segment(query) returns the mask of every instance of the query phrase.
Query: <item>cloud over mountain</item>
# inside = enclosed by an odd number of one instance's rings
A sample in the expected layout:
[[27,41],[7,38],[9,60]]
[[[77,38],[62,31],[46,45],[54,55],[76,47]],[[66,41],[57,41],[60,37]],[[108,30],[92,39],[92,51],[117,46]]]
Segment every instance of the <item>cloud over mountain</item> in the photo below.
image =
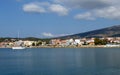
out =
[[41,33],[41,36],[49,38],[50,37],[58,37],[70,35],[71,34],[53,34],[49,32],[45,32]]
[[43,32],[41,35],[45,37],[54,37],[54,35],[53,34],[48,32],[47,34],[47,32]]

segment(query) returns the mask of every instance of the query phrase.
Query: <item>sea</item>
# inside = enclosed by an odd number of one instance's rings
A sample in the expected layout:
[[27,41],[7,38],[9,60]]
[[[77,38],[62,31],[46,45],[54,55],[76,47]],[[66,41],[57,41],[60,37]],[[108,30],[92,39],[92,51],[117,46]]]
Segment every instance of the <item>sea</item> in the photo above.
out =
[[120,48],[30,48],[22,50],[13,50],[9,48],[1,48],[0,51],[0,75],[120,75]]

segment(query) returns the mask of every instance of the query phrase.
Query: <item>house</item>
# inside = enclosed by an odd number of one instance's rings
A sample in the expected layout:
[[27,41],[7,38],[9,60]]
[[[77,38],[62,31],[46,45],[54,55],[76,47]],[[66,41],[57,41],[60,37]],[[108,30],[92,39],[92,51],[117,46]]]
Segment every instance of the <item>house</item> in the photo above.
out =
[[95,43],[94,38],[90,38],[92,39],[87,39],[86,43],[89,45],[95,45],[94,41]]
[[60,45],[61,44],[61,40],[59,39],[52,39],[50,42],[51,45]]
[[75,39],[74,44],[77,45],[81,46],[82,44],[81,39]]
[[74,40],[72,39],[67,39],[66,41],[67,45],[74,45]]

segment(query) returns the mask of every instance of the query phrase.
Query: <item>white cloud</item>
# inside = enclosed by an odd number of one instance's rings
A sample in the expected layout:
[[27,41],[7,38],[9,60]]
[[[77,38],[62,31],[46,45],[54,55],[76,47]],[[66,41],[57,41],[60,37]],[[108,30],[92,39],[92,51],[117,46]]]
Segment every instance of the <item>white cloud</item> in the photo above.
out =
[[120,8],[118,7],[114,7],[113,6],[99,10],[96,10],[94,11],[97,17],[105,18],[110,19],[119,19],[120,21]]
[[63,4],[69,7],[76,8],[90,9],[93,9],[102,8],[110,5],[110,1],[109,3],[108,0],[55,0],[56,4],[57,3]]
[[78,14],[74,16],[75,19],[84,20],[95,20],[95,19],[90,12],[86,12],[88,13]]
[[23,10],[26,12],[37,13],[41,13],[50,12],[57,13],[59,15],[63,16],[68,14],[68,9],[63,6],[59,4],[51,4],[47,2],[34,2],[32,3],[26,4],[23,6]]
[[[114,19],[120,19],[119,16],[120,18],[120,4],[119,6],[120,0],[53,0],[53,1],[51,0],[51,2],[34,2],[26,4],[23,6],[23,10],[26,12],[39,13],[46,13],[46,12],[50,14],[51,13],[55,13],[61,16],[69,15],[67,14],[71,11],[69,10],[73,11],[76,10],[78,11],[76,12],[80,14],[74,14],[75,15],[74,17],[75,19],[84,20],[94,20],[98,18]],[[79,10],[81,11],[82,11],[82,12],[83,13],[79,12]],[[84,12],[82,10],[84,10],[87,12]]]
[[41,4],[36,2],[37,3],[32,3],[26,4],[23,6],[23,10],[26,12],[41,13],[45,13],[46,11],[46,10],[43,6],[42,4],[44,3]]
[[43,32],[41,35],[44,37],[59,37],[69,35],[71,34],[53,34],[49,32]]
[[120,0],[53,0],[57,3],[61,3],[60,4],[66,5],[66,7],[68,7],[72,9],[82,10],[86,10],[87,12],[88,13],[85,12],[81,12],[83,13],[79,12],[80,13],[74,16],[75,19],[78,19],[82,20],[80,19],[87,20],[94,20],[95,18],[99,18],[114,19],[120,19],[120,12],[119,14],[120,10],[120,4],[119,6]]
[[93,9],[91,10],[98,9],[102,9],[107,7],[116,6],[120,6],[119,2],[120,4],[120,0],[54,0],[55,3],[58,3],[66,6],[67,7],[73,8],[84,9]]
[[58,14],[58,15],[62,15],[63,16],[68,14],[68,9],[61,5],[57,4],[54,4],[50,5],[49,9],[50,11]]
[[84,20],[95,20],[96,18],[100,18],[111,19],[120,20],[120,8],[111,6],[112,7],[108,7],[101,9],[97,9],[90,12],[85,13],[81,14],[81,13],[77,15],[74,16],[75,19]]
[[47,37],[54,37],[54,35],[53,34],[48,32],[44,32],[43,34],[42,32],[42,36]]

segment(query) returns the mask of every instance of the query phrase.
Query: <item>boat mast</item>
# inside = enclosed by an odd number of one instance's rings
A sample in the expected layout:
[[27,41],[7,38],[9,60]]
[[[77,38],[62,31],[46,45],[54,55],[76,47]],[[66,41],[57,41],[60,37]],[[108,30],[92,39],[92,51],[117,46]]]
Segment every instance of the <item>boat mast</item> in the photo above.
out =
[[19,30],[18,32],[18,41],[19,39]]

